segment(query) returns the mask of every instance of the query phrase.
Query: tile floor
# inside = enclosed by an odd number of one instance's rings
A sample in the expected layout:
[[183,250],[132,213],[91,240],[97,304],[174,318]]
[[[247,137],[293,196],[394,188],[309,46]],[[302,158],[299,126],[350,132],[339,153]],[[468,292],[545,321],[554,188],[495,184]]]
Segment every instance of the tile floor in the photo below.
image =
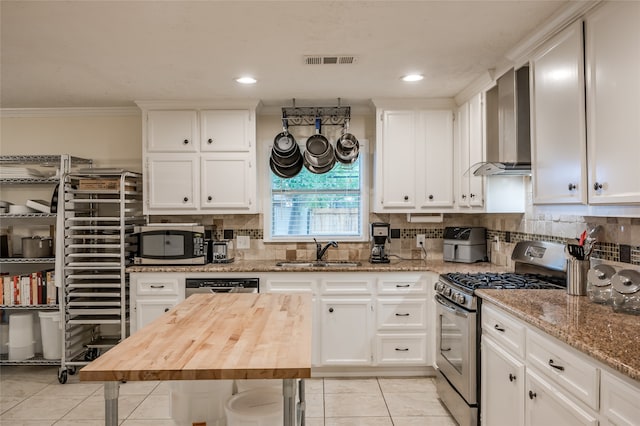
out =
[[[370,378],[336,379],[326,378],[306,380],[307,413],[306,426],[440,426],[456,424],[438,401],[433,378]],[[0,424],[8,426],[103,426],[104,415],[103,385],[98,383],[80,383],[77,376],[70,376],[66,385],[59,384],[57,378],[57,368],[47,367],[3,366],[0,370]],[[170,405],[169,386],[168,382],[130,382],[121,385],[119,407],[120,426],[177,426],[170,418]]]

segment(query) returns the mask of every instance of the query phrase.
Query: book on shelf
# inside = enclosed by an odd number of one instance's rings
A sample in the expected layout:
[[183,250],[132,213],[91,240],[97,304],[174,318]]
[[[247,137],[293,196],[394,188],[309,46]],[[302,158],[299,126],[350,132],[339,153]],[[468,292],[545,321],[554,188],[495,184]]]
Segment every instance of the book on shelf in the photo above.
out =
[[0,278],[0,286],[2,287],[0,293],[0,305],[7,306],[25,306],[54,305],[58,304],[57,289],[55,285],[54,274],[54,270],[44,270],[20,275],[5,275]]
[[41,200],[36,200],[28,199],[25,204],[26,206],[43,213],[52,213],[51,207],[51,203],[49,201]]

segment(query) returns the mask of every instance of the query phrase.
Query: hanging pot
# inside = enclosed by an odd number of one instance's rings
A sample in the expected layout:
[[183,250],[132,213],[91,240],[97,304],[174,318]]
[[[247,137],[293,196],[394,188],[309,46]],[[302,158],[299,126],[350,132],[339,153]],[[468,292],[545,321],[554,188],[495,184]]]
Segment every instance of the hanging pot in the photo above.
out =
[[332,168],[335,163],[335,155],[333,147],[327,139],[327,138],[320,134],[320,118],[316,118],[316,133],[308,138],[306,142],[306,149],[304,155],[304,165],[313,173],[325,173]]
[[349,122],[346,120],[342,135],[337,139],[335,152],[337,160],[345,164],[353,163],[358,158],[359,152],[359,143],[356,137],[348,131]]
[[288,132],[288,128],[286,118],[283,118],[283,131],[277,135],[274,139],[273,147],[273,151],[279,155],[286,157],[294,153],[298,148],[295,138]]
[[303,159],[300,154],[297,161],[289,166],[281,166],[276,163],[272,157],[270,160],[270,167],[273,173],[277,176],[283,178],[292,178],[296,176],[301,170],[303,165]]

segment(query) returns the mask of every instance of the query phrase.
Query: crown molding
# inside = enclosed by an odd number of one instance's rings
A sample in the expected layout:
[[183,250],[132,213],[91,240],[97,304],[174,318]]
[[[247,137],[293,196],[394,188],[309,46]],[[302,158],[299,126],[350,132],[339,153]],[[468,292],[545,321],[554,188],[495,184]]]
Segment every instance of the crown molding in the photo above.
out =
[[142,113],[138,107],[68,107],[64,108],[4,108],[0,109],[0,118],[25,118],[48,117],[61,117],[65,116],[69,117],[74,116],[78,117],[97,116],[138,116]]

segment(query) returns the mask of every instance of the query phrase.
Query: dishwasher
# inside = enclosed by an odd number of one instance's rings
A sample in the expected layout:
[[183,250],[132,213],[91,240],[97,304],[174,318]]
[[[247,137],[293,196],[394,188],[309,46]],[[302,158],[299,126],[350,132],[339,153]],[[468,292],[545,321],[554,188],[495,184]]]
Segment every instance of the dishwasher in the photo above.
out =
[[204,293],[259,293],[259,278],[186,278],[186,286],[185,297],[189,297],[190,295]]

